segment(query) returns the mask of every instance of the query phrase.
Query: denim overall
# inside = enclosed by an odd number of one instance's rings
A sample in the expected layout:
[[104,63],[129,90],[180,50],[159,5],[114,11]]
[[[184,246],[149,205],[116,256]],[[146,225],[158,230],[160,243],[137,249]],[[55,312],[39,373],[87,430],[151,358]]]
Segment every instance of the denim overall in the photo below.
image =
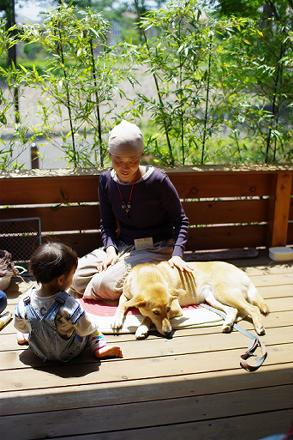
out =
[[[26,297],[23,301],[24,301],[26,316],[31,326],[31,330],[29,338],[29,345],[32,351],[40,358],[44,361],[51,360],[56,360],[65,362],[79,355],[84,349],[88,341],[88,337],[81,337],[74,332],[69,338],[65,338],[58,334],[55,321],[58,313],[61,306],[65,304],[68,297],[67,292],[61,292],[56,297],[54,302],[44,316],[40,316],[36,310],[30,305],[30,297]],[[69,319],[73,325],[77,322],[84,313],[84,312],[79,305],[73,309],[71,306]]]

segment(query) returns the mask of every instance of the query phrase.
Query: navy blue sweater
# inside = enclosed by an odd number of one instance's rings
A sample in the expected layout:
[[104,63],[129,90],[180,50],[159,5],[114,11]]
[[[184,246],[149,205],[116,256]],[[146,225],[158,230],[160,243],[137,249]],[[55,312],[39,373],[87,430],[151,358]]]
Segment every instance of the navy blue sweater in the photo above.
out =
[[[152,237],[154,243],[162,240],[173,239],[175,244],[174,245],[173,255],[182,256],[187,239],[188,219],[183,210],[177,191],[164,171],[154,168],[151,172],[147,172],[145,176],[133,185],[120,183],[114,177],[110,170],[102,173],[99,182],[99,194],[101,218],[101,236],[104,247],[114,246],[117,250],[117,244],[120,240],[128,244],[133,244],[135,238]],[[131,207],[128,213],[122,208],[122,204],[127,204],[131,193]]]

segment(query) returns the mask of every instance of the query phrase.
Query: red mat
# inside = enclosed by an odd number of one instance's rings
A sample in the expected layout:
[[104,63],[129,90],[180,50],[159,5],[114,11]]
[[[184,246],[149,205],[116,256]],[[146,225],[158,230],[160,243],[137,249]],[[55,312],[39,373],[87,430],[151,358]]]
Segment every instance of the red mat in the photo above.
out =
[[[172,319],[172,324],[173,328],[198,327],[217,325],[221,324],[222,321],[217,314],[205,309],[199,305],[191,305],[183,308],[183,316]],[[106,333],[113,333],[111,325],[117,306],[114,304],[109,304],[99,300],[86,300],[80,299],[79,301],[84,309],[97,320],[100,330]],[[141,323],[143,318],[137,308],[130,308],[127,312],[123,326],[119,333],[135,333],[136,329]]]

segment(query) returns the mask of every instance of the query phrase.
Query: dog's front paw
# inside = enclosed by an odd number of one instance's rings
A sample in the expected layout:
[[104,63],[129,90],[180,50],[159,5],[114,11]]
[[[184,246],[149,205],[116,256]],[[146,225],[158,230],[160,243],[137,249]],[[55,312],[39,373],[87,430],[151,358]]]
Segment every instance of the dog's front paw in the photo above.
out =
[[149,330],[148,326],[147,326],[143,324],[137,328],[135,335],[136,339],[144,339],[148,336]]
[[122,328],[123,324],[123,316],[117,315],[116,317],[115,315],[113,322],[112,321],[111,326],[114,332],[117,332]]

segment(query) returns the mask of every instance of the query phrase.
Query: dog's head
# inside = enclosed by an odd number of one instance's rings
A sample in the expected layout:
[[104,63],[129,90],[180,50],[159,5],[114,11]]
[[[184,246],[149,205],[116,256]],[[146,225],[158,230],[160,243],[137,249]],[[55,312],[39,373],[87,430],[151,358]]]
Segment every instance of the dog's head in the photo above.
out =
[[137,307],[142,315],[149,318],[153,323],[159,333],[166,337],[170,337],[172,332],[172,327],[170,321],[171,318],[182,315],[182,311],[177,300],[180,293],[177,289],[170,292],[167,287],[157,282],[150,287],[147,287],[136,297],[134,306]]

